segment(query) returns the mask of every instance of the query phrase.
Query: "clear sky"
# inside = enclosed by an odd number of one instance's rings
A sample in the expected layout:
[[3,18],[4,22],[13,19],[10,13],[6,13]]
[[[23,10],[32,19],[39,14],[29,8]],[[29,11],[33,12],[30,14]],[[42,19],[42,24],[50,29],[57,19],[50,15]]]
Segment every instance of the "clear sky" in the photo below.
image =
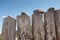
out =
[[53,7],[57,9],[60,9],[60,0],[0,0],[0,33],[2,30],[2,26],[3,20],[3,16],[7,16],[10,15],[14,18],[16,18],[16,16],[21,14],[21,12],[26,12],[27,15],[31,16],[33,14],[33,10],[37,9],[41,9],[45,11],[47,11],[48,8]]

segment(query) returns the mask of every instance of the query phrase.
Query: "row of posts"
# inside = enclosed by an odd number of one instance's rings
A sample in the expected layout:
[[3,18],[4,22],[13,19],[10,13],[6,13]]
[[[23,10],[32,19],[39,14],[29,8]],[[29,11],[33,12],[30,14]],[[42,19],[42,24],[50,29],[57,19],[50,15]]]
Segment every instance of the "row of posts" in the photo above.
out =
[[18,29],[17,27],[18,33],[18,40],[60,40],[60,10],[55,10],[54,8],[50,8],[46,11],[48,12],[46,12],[39,10],[34,10],[33,13],[35,14],[32,14],[32,32],[31,29],[30,25],[31,27],[30,22],[30,16],[29,16],[23,12],[22,13],[22,14],[17,16],[17,20],[9,16],[4,18],[3,20],[2,33],[2,40],[15,40],[16,36],[16,23],[17,25]]

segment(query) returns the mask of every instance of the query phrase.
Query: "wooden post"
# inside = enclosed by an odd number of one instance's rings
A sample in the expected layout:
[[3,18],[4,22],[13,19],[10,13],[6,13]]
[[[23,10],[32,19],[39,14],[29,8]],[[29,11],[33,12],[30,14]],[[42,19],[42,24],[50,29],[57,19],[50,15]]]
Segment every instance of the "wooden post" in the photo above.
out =
[[44,18],[45,24],[44,22],[45,26],[45,38],[46,36],[45,40],[56,40],[56,34],[54,21],[54,8],[49,8],[48,11],[44,14]]
[[54,14],[55,16],[55,22],[56,30],[57,40],[60,40],[60,9],[58,10],[56,10]]
[[5,20],[8,18],[4,18],[3,22],[2,33],[2,40],[9,40],[6,38],[8,38],[7,34],[8,35],[7,31],[8,33],[7,29],[8,31],[8,25],[7,27],[8,20]]
[[44,12],[43,11],[35,10],[34,9],[34,14],[32,16],[32,30],[33,34],[32,32],[33,36],[33,40],[44,40],[44,35],[45,35],[43,23],[43,14]]
[[15,40],[16,30],[16,20],[13,18],[9,16],[5,18],[4,18],[3,22],[2,33],[2,40]]
[[18,29],[19,34],[18,37],[19,35],[18,40],[31,40],[31,36],[30,25],[30,17],[23,12],[22,11],[22,15],[17,16]]

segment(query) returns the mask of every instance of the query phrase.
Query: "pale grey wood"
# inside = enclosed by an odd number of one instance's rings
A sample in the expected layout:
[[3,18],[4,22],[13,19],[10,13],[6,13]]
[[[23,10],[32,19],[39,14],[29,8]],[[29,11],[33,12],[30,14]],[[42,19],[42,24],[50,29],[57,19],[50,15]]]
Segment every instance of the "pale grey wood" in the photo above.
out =
[[9,40],[15,40],[16,32],[16,20],[13,18],[9,17],[9,22],[8,26],[9,24],[8,28],[8,32]]
[[16,20],[13,18],[9,16],[5,18],[4,18],[3,22],[2,33],[2,40],[15,40],[16,30]]
[[58,10],[56,10],[54,14],[55,14],[55,22],[56,30],[57,40],[60,40],[60,9]]
[[56,34],[54,21],[54,10],[50,9],[48,9],[48,11],[44,14],[44,18],[45,24],[44,22],[45,26],[46,30],[45,28],[45,36],[46,34],[45,38],[46,36],[45,40],[56,40]]
[[4,18],[3,21],[2,33],[2,40],[8,40],[8,35],[7,37],[8,34],[8,30],[7,32],[8,28],[8,19],[6,18]]
[[43,16],[42,17],[43,13],[43,12],[38,10],[34,10],[34,14],[32,16],[32,27],[33,31],[32,29],[33,33],[33,40],[44,40],[44,35],[45,35],[43,23],[43,18],[42,20]]
[[[31,38],[31,34],[30,27],[30,17],[27,15],[26,14],[22,14],[22,15],[17,16],[17,18],[18,28],[19,33],[18,37],[19,35],[18,40],[30,40],[32,39],[28,39]],[[26,36],[29,36],[30,34],[30,37],[29,38]]]

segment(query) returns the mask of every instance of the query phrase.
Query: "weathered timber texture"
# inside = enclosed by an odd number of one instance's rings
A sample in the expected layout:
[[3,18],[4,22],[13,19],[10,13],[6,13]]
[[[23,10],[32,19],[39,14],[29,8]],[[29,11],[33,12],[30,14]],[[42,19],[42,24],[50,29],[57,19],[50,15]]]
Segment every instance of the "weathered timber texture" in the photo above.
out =
[[5,18],[4,18],[3,22],[2,33],[2,40],[15,40],[16,30],[16,20],[13,18],[9,16]]
[[31,40],[31,36],[30,25],[30,17],[23,12],[22,11],[22,15],[17,16],[18,29],[19,35],[18,36],[18,40]]
[[44,35],[45,35],[43,23],[42,17],[44,12],[39,10],[34,10],[34,14],[32,16],[32,30],[33,34],[32,32],[33,36],[33,40],[44,40]]
[[56,10],[54,14],[55,16],[55,24],[56,30],[57,40],[60,40],[60,9],[58,10]]
[[[16,20],[13,18],[9,16],[4,18],[3,20],[2,33],[2,40],[15,40],[15,38],[18,38],[18,40],[60,40],[60,8],[59,10],[55,10],[52,6],[51,8],[49,8],[47,12],[43,12],[42,10],[38,10],[38,9],[33,11],[34,14],[32,14],[32,28],[29,26],[31,26],[30,23],[30,16],[29,16],[23,12],[22,13],[22,14],[17,16],[17,21],[18,33],[18,37],[16,37]],[[32,30],[31,31],[31,29],[32,29]]]
[[55,30],[54,17],[54,8],[49,8],[48,11],[44,14],[44,18],[45,24],[44,22],[45,30],[45,40],[56,40],[56,34]]

